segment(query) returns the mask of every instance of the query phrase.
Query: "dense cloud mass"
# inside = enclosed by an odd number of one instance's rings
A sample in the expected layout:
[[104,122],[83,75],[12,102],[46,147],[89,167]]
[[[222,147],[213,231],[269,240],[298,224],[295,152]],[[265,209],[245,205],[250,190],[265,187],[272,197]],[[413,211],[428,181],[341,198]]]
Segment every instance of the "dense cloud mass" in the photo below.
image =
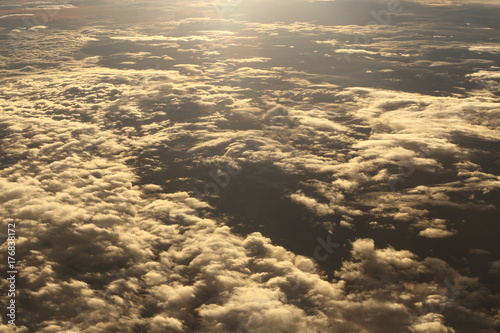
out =
[[[192,332],[487,333],[500,331],[499,247],[497,242],[500,186],[499,160],[500,90],[498,5],[492,1],[371,1],[242,1],[233,1],[154,4],[141,1],[44,2],[29,3],[13,2],[0,5],[0,199],[1,233],[4,241],[8,224],[16,224],[17,326],[8,325],[4,312],[0,332]],[[9,280],[2,279],[2,291],[9,288]],[[2,305],[8,303],[7,293],[1,292]],[[1,248],[3,259],[8,249],[5,241]]]

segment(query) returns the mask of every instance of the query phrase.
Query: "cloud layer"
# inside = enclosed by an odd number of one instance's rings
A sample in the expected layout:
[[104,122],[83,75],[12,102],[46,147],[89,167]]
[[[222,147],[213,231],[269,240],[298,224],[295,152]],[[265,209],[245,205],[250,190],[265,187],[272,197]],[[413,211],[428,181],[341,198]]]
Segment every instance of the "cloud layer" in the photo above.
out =
[[[388,26],[371,27],[297,22],[289,25],[197,17],[162,23],[102,27],[92,24],[67,30],[54,26],[34,31],[4,29],[3,36],[15,44],[0,59],[2,78],[0,213],[4,223],[18,223],[19,314],[17,332],[415,332],[495,332],[498,328],[498,244],[481,229],[495,230],[500,182],[497,161],[492,157],[498,142],[498,69],[492,65],[497,50],[474,40],[476,33],[495,38],[480,27],[454,29],[459,42],[446,34],[435,37],[434,24],[410,20],[396,31]],[[355,36],[364,33],[374,41],[368,45],[353,43]],[[401,38],[402,32],[414,37],[417,30],[422,39]]]

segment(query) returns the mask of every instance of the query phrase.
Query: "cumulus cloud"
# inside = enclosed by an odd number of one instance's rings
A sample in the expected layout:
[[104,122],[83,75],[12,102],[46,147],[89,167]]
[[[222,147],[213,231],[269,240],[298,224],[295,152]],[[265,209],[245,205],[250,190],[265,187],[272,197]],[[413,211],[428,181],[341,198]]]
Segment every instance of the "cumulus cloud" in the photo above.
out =
[[419,235],[424,237],[431,238],[443,238],[452,236],[454,234],[452,231],[435,228],[426,228],[426,229],[419,232]]
[[[497,82],[496,71],[480,69],[491,62],[492,46],[464,45],[449,40],[437,47],[433,38],[421,38],[422,54],[435,57],[426,63],[408,45],[415,41],[399,40],[403,33],[435,34],[432,26],[410,25],[406,28],[379,27],[369,49],[351,48],[347,39],[357,32],[369,32],[369,27],[321,25],[310,21],[284,24],[197,18],[157,24],[105,29],[97,26],[60,31],[53,27],[18,38],[15,60],[2,59],[2,84],[0,210],[5,222],[19,225],[18,250],[22,305],[17,331],[66,332],[243,332],[247,331],[298,332],[448,332],[493,331],[499,320],[492,306],[499,303],[498,292],[477,277],[466,256],[447,261],[439,246],[424,249],[420,242],[459,241],[464,233],[480,230],[499,209],[494,200],[500,184],[491,156],[498,138],[497,103],[491,84],[459,94],[465,83],[447,96],[436,96],[425,84],[441,76],[439,69],[460,66],[478,66],[464,79]],[[268,238],[274,227],[280,235],[297,226],[298,233],[345,235],[344,246],[331,254],[338,264],[337,268],[313,257],[317,239]],[[499,271],[491,242],[470,241],[471,249],[460,248],[461,252],[475,254],[492,277]],[[450,61],[439,52],[466,52],[486,53],[484,61]],[[387,58],[405,53],[404,59],[389,59],[364,73],[365,86],[359,86],[360,68],[374,59]],[[200,198],[194,190],[206,185],[217,186],[217,195]],[[343,58],[335,53],[364,55],[351,63],[324,62]],[[379,88],[371,88],[370,76],[383,74]],[[399,90],[389,82],[393,79],[404,81]],[[475,224],[471,223],[470,212],[481,214]],[[235,229],[245,223],[246,232],[236,233]],[[296,245],[313,242],[312,249]],[[234,213],[229,207],[248,207]],[[468,221],[454,215],[459,209]],[[34,40],[41,49],[32,50]]]

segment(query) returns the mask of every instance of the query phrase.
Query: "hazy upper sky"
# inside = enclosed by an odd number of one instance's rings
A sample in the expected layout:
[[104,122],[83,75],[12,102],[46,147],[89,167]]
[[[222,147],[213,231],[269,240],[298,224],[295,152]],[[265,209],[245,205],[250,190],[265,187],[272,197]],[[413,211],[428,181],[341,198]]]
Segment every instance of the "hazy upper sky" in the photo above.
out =
[[[2,279],[2,305],[16,299],[16,327],[8,323],[5,309],[0,332],[54,332],[423,333],[500,333],[499,245],[500,143],[500,3],[496,1],[384,1],[235,0],[231,1],[95,1],[0,1],[0,234],[5,241],[9,223],[16,223],[16,297],[8,296],[9,282]],[[8,241],[1,246],[2,258],[7,258]],[[7,275],[6,259],[2,259],[2,270]]]

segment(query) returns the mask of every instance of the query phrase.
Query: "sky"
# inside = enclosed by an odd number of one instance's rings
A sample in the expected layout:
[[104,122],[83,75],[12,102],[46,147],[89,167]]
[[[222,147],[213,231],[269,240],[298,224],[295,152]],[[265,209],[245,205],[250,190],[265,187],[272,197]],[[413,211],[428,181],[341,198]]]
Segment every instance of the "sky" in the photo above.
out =
[[[0,207],[2,319],[0,332],[76,332],[399,333],[500,333],[500,247],[499,243],[500,145],[500,3],[496,0],[399,1],[357,0],[317,1],[308,0],[134,1],[9,1],[0,1]],[[7,257],[15,242],[15,292],[13,296]],[[16,305],[14,322],[5,307],[14,300]],[[15,224],[15,241],[7,239]]]

